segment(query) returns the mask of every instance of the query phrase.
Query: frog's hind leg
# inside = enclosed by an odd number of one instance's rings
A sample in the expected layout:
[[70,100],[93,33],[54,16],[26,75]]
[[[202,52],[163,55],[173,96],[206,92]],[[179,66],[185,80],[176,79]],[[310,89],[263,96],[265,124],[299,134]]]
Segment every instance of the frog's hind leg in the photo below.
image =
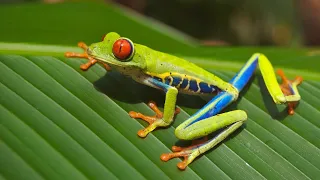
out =
[[[183,148],[175,146],[172,147],[173,153],[161,154],[161,158],[164,162],[176,157],[182,157],[185,159],[177,165],[179,169],[184,170],[196,157],[212,148],[222,141],[228,136],[241,126],[247,118],[247,114],[241,110],[236,110],[229,112],[218,114],[223,109],[238,98],[238,94],[232,91],[230,92],[221,92],[210,101],[206,105],[193,115],[187,120],[176,128],[175,133],[178,138],[184,140],[191,140],[206,136],[213,132],[222,128],[226,128],[212,139],[208,141],[196,145],[192,145],[189,147]],[[250,59],[234,77],[230,82],[236,90],[236,92],[240,92],[247,83],[252,76],[257,66],[258,58],[260,56],[252,56]]]
[[221,110],[231,102],[233,101],[233,96],[226,92],[222,92],[211,101],[206,106],[201,109],[187,120],[176,128],[175,134],[179,139],[186,140],[192,140],[209,135],[211,133],[222,128],[226,128],[212,139],[202,143],[185,148],[174,146],[172,148],[173,153],[168,153],[160,155],[161,160],[166,161],[176,157],[182,157],[185,159],[177,165],[179,169],[183,170],[198,156],[209,150],[225,139],[228,136],[241,126],[247,118],[247,116],[245,112],[241,110],[236,110],[216,115],[211,117],[211,113],[216,109]]
[[[223,109],[232,102],[237,99],[238,95],[235,91],[231,91],[227,92],[221,92],[210,101],[202,108],[194,114],[187,120],[176,128],[175,133],[178,138],[184,140],[193,140],[207,135],[221,128],[226,128],[212,139],[199,145],[185,148],[178,148],[174,146],[173,153],[169,153],[161,155],[162,161],[167,161],[172,158],[179,157],[183,157],[184,161],[178,163],[178,167],[183,170],[189,164],[199,155],[207,151],[222,141],[242,125],[247,118],[247,116],[245,112],[241,110],[236,110],[229,112],[218,114]],[[291,94],[285,93],[283,94],[279,85],[276,80],[273,69],[270,62],[268,60],[264,55],[255,53],[248,61],[229,83],[239,92],[243,89],[250,79],[258,65],[260,68],[268,90],[276,103],[289,102],[294,102],[299,99],[299,94],[296,87],[301,82],[301,78],[296,78],[296,80],[292,82],[287,81],[283,75],[284,82],[288,82],[288,85]]]
[[183,127],[185,128],[183,131],[177,132],[178,128],[176,130],[176,136],[181,133],[179,138],[181,139],[183,138],[187,140],[196,138],[200,136],[205,136],[212,132],[227,126],[222,132],[216,135],[213,139],[185,148],[174,146],[172,148],[173,153],[168,153],[160,155],[161,160],[166,161],[176,157],[182,157],[185,159],[177,165],[179,169],[184,170],[187,166],[189,164],[198,156],[209,150],[225,139],[227,137],[242,125],[247,118],[247,116],[245,112],[241,110],[229,111],[231,112],[224,113],[199,121],[192,125],[188,127]]
[[268,58],[264,55],[259,53],[254,53],[245,65],[240,71],[230,82],[235,87],[240,91],[247,83],[257,66],[258,64],[260,70],[267,89],[273,100],[277,104],[282,104],[287,103],[288,107],[288,114],[294,114],[294,110],[293,109],[297,103],[300,99],[300,96],[297,87],[302,81],[302,77],[297,76],[295,80],[291,81],[286,78],[282,70],[278,70],[276,74],[279,74],[282,79],[282,84],[280,85],[278,84],[274,70]]

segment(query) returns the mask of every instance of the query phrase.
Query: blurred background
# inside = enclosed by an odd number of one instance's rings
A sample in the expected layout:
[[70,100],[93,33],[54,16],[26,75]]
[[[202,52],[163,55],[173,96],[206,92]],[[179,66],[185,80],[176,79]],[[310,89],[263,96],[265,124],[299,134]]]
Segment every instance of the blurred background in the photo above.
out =
[[122,4],[135,10],[145,15],[155,18],[194,37],[202,40],[207,44],[262,45],[319,45],[320,41],[320,0],[225,0],[134,0],[114,0],[114,2]]
[[[95,0],[100,2],[113,3],[126,7],[140,14],[157,20],[190,36],[198,40],[205,45],[232,45],[277,46],[316,46],[320,45],[320,0],[103,0]],[[44,3],[56,3],[68,1],[69,0],[0,0],[3,3],[18,3],[40,1]]]

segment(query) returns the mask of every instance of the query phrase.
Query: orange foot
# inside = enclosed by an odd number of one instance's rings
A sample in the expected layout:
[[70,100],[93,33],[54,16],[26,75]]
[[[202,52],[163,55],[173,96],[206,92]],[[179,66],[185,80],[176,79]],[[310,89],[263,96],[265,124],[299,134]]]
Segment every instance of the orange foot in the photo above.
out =
[[185,170],[185,169],[193,160],[195,158],[199,155],[200,155],[200,151],[198,150],[198,146],[199,147],[207,142],[208,138],[207,135],[206,137],[200,140],[194,140],[191,146],[187,147],[172,146],[172,153],[165,153],[160,156],[160,159],[165,162],[173,158],[179,157],[183,157],[184,159],[183,161],[178,163],[177,166],[180,170]]
[[[84,71],[88,70],[91,66],[98,62],[97,60],[87,54],[86,49],[87,51],[88,47],[84,42],[79,42],[78,44],[78,48],[79,47],[85,50],[85,52],[83,53],[67,52],[65,54],[66,57],[72,57],[87,58],[89,61],[87,63],[80,65],[80,68]],[[111,69],[111,68],[108,64],[100,62],[101,63],[102,63],[107,71],[110,71]]]
[[[162,119],[163,115],[163,114],[158,108],[155,102],[151,101],[148,104],[148,106],[157,114],[153,116],[147,116],[137,112],[131,111],[129,112],[129,116],[133,118],[139,118],[149,123],[149,126],[146,128],[138,131],[138,136],[142,137],[146,137],[148,133],[152,131],[158,126],[162,126],[163,122],[164,123]],[[179,113],[181,109],[177,108],[175,110],[175,115]]]
[[[277,74],[281,77],[282,81],[282,84],[280,86],[281,89],[285,96],[286,95],[291,95],[293,94],[291,90],[290,86],[294,85],[292,84],[299,85],[303,80],[304,79],[300,76],[298,76],[292,81],[287,79],[287,78],[284,74],[284,73],[280,68],[277,72]],[[293,115],[294,113],[294,107],[296,106],[297,102],[288,102],[288,114]]]

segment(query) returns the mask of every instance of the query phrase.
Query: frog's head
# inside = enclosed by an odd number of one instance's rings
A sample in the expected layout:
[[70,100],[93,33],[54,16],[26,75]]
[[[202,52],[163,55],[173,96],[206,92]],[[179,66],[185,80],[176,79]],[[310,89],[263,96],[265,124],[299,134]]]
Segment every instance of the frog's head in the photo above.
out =
[[137,54],[134,43],[129,39],[128,38],[120,37],[120,35],[114,32],[109,32],[111,33],[106,34],[101,42],[95,43],[90,45],[87,50],[88,55],[98,60],[115,66],[122,67],[127,67],[139,69],[143,69],[146,67],[146,63],[144,57],[139,55],[134,55]]

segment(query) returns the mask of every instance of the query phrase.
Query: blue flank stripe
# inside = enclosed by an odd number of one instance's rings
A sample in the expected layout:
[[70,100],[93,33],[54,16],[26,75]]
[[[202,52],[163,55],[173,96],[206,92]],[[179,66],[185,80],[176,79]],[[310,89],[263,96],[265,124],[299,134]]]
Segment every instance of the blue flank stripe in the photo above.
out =
[[215,87],[213,85],[209,86],[208,84],[204,82],[200,82],[199,85],[200,88],[200,92],[205,93],[210,93],[214,91],[216,89],[212,88]]
[[170,87],[171,89],[171,86],[157,80],[158,79],[151,78],[150,77],[149,82],[158,87],[162,89],[166,92],[167,92]]
[[168,75],[168,77],[165,77],[165,84],[169,85],[171,81],[171,79]]
[[188,83],[188,79],[183,79],[183,81],[181,85],[180,84],[180,88],[184,88],[187,87]]
[[190,80],[189,85],[190,83],[189,88],[189,89],[195,92],[197,92],[199,88],[198,89],[197,81],[195,80]]
[[172,76],[173,79],[172,86],[176,86],[175,87],[179,85],[182,80],[182,78],[178,76]]
[[158,81],[162,82],[162,79],[158,77],[155,76],[152,78]]

